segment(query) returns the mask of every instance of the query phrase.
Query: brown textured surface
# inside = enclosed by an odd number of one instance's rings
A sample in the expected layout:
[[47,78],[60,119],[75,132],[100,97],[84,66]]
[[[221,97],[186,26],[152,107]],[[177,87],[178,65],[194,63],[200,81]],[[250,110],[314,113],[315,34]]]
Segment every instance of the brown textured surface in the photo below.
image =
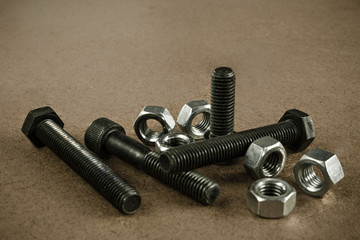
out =
[[[0,124],[1,128],[0,141],[0,236],[5,239],[58,239],[79,238],[83,239],[180,238],[268,238],[285,237],[313,239],[359,238],[359,165],[360,61],[360,1],[266,1],[155,1],[22,1],[0,0]],[[167,107],[175,118],[185,102],[196,99],[209,100],[211,70],[220,64],[232,67],[237,74],[236,113],[236,131],[276,122],[287,108],[297,108],[312,114],[318,137],[310,147],[320,147],[336,153],[342,162],[346,177],[322,199],[312,198],[299,191],[292,174],[292,167],[303,153],[290,155],[281,177],[298,189],[298,204],[289,217],[276,220],[261,219],[250,213],[246,206],[245,198],[247,186],[252,183],[241,164],[230,166],[212,166],[198,170],[219,182],[222,189],[221,195],[212,207],[205,207],[156,181],[116,159],[111,159],[106,162],[139,190],[143,199],[141,208],[132,216],[123,216],[47,148],[37,149],[21,134],[20,129],[27,112],[35,107],[51,105],[63,119],[67,131],[82,142],[85,130],[91,121],[103,115],[122,124],[130,137],[136,137],[131,125],[143,106],[151,104]]]

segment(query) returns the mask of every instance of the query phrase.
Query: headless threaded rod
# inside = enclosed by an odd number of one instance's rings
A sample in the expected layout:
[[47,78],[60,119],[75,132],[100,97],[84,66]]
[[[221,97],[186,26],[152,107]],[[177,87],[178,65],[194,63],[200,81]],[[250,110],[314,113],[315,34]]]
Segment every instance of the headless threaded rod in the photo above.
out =
[[234,123],[234,116],[235,94],[235,75],[232,69],[227,67],[220,67],[216,68],[212,74],[211,95],[211,105],[210,128],[210,138],[231,134],[233,133]]
[[282,142],[284,145],[294,143],[298,141],[300,137],[299,128],[291,121],[278,122],[279,123],[263,127],[236,133],[230,135],[213,138],[205,141],[193,143],[191,144],[177,147],[161,154],[159,161],[162,170],[168,173],[177,173],[191,170],[197,168],[242,156],[245,154],[250,144],[255,140],[266,136],[270,136]]
[[219,185],[210,179],[198,173],[190,171],[177,174],[169,174],[162,171],[160,167],[159,160],[159,153],[154,152],[150,152],[145,156],[143,170],[148,174],[153,177],[170,186],[188,196],[200,202],[205,205],[212,204],[216,199],[219,194]]
[[100,193],[118,209],[127,214],[131,214],[135,212],[139,206],[141,199],[137,191],[122,179],[112,170],[108,166],[103,163],[63,129],[53,121],[48,119],[41,122],[37,128],[35,133],[38,139],[47,146],[61,158],[75,171],[96,189]]
[[141,169],[146,173],[164,183],[184,194],[205,205],[208,205],[213,203],[219,194],[220,190],[219,185],[210,179],[195,172],[186,172],[178,174],[168,174],[163,172],[160,167],[159,160],[159,153],[153,152],[150,148],[127,136],[120,125],[106,118],[99,118],[92,123],[87,130],[85,136],[85,145],[91,150],[102,155],[113,155]]

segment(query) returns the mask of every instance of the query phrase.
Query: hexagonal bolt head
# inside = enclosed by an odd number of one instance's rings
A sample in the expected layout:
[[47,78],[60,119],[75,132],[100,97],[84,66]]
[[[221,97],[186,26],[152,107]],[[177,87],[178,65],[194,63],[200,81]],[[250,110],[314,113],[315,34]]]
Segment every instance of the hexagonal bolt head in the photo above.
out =
[[171,132],[173,133],[169,133],[162,136],[157,140],[155,146],[155,150],[158,152],[162,152],[166,151],[171,148],[177,147],[177,146],[189,144],[195,142],[194,138],[187,134],[181,133],[175,133]]
[[[344,173],[340,161],[336,155],[330,152],[320,149],[315,148],[311,150],[301,157],[301,158],[296,164],[293,169],[296,180],[302,190],[309,195],[317,197],[321,197],[327,193],[331,187],[340,181],[344,177]],[[314,166],[320,170],[322,177],[315,173]]]
[[286,111],[279,121],[280,122],[284,121],[291,120],[297,125],[300,130],[300,139],[297,143],[290,144],[284,146],[289,150],[293,152],[300,152],[304,150],[311,144],[315,137],[315,128],[311,117],[307,114],[303,112],[296,109],[294,109]]
[[249,187],[247,195],[247,205],[251,211],[259,216],[266,218],[278,218],[286,216],[292,211],[296,204],[296,190],[289,184],[285,181],[275,178],[264,178],[256,181]]
[[[166,108],[159,106],[145,106],[137,118],[134,124],[134,129],[139,139],[143,142],[148,145],[155,145],[155,143],[159,137],[170,132],[172,132],[176,124],[170,112]],[[154,131],[149,128],[147,124],[147,120],[153,119],[158,121],[162,126],[162,131]]]
[[38,148],[44,146],[44,144],[37,138],[36,134],[36,130],[38,126],[43,120],[50,119],[56,123],[61,127],[65,126],[64,125],[64,124],[60,118],[51,107],[45,106],[47,107],[38,108],[29,112],[24,122],[21,130],[28,139]]
[[[191,136],[195,139],[203,139],[205,134],[210,128],[210,117],[211,109],[210,104],[203,100],[194,100],[184,105],[181,110],[178,116],[177,122],[182,130],[183,131]],[[193,127],[192,123],[195,117],[200,114],[204,114],[200,122]]]
[[286,152],[283,146],[280,142],[275,139],[271,137],[263,137],[253,142],[249,147],[245,155],[243,164],[246,170],[253,179],[257,179],[261,178],[268,177],[268,178],[277,176],[283,168],[286,160]]

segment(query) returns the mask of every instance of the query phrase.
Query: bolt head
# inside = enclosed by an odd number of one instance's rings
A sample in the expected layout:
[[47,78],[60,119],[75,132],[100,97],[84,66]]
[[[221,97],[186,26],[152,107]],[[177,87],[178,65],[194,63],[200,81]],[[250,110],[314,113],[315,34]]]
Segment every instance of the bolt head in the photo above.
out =
[[125,135],[126,135],[124,128],[120,125],[106,118],[98,118],[90,124],[90,125],[86,131],[84,139],[85,143],[86,146],[92,151],[98,154],[103,157],[109,157],[105,150],[105,144],[107,139],[109,135],[115,131],[117,131]]
[[304,150],[311,144],[315,137],[315,128],[312,119],[307,113],[300,111],[296,109],[292,109],[285,112],[285,113],[279,121],[280,122],[291,120],[292,121],[296,124],[299,129],[300,133],[300,139],[295,143],[285,145],[285,147],[289,150],[293,152],[300,152]]
[[60,126],[63,128],[64,124],[60,118],[52,108],[48,106],[44,107],[43,107],[35,109],[29,112],[24,122],[21,130],[26,137],[37,147],[41,147],[45,145],[36,137],[36,130],[38,126],[43,120],[50,119],[52,120]]

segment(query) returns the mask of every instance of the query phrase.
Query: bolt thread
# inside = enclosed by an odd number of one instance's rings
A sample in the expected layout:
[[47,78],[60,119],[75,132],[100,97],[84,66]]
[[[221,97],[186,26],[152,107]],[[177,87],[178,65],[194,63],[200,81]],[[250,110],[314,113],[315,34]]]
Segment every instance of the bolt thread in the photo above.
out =
[[110,202],[118,209],[127,214],[134,213],[139,206],[141,200],[137,191],[125,181],[121,178],[112,170],[95,156],[52,120],[44,120],[37,128],[36,133],[37,137],[47,146],[61,158],[75,171],[89,183]]
[[225,136],[222,136],[204,141],[178,147],[169,150],[161,154],[160,159],[159,159],[162,170],[169,173],[175,173],[187,171],[200,167],[217,163],[223,161],[233,159],[233,158],[243,156],[246,152],[251,143],[257,139],[267,136],[273,137],[285,145],[297,142],[301,136],[296,125],[290,121],[279,122],[279,123],[259,128],[249,130]]
[[198,173],[194,172],[184,172],[177,174],[168,174],[162,171],[160,167],[159,160],[159,154],[155,152],[149,152],[145,157],[143,168],[144,172],[145,172],[153,177],[183,193],[205,205],[212,204],[216,199],[220,192],[220,188],[219,185],[210,179]]
[[211,94],[211,106],[210,129],[210,137],[214,137],[226,135],[233,133],[234,123],[234,116],[235,94],[235,77],[234,73],[231,68],[222,67],[215,69],[212,75]]

